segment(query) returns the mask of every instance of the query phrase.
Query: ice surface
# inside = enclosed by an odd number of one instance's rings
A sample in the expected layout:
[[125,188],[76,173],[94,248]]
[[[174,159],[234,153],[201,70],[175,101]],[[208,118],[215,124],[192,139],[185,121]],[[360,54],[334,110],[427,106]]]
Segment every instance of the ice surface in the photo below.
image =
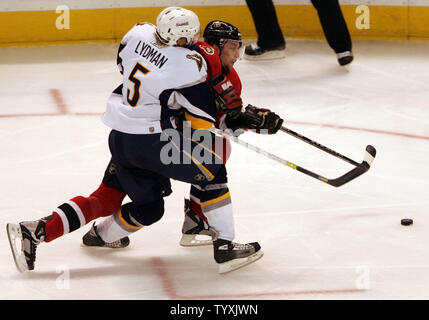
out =
[[[0,222],[0,299],[429,299],[429,90],[429,42],[375,41],[353,41],[355,60],[347,69],[338,65],[334,54],[323,40],[288,40],[287,58],[281,61],[257,62],[240,61],[236,66],[243,81],[243,102],[270,108],[283,116],[288,127],[361,163],[366,145],[376,146],[377,156],[369,172],[340,188],[334,188],[236,145],[227,166],[235,215],[237,242],[259,241],[265,254],[261,260],[241,270],[225,275],[218,275],[211,247],[185,248],[179,246],[183,213],[183,198],[187,196],[189,187],[185,183],[173,182],[174,193],[166,199],[166,213],[161,221],[134,234],[129,248],[123,250],[81,248],[81,238],[90,225],[52,242],[39,245],[35,271],[21,275],[15,268],[5,232],[7,222],[37,219],[48,215],[59,205],[77,195],[86,196],[98,187],[109,158],[106,136],[110,130],[99,121],[108,95],[122,81],[115,64],[117,44],[97,44],[39,47],[0,48],[0,143],[1,147]],[[297,164],[331,178],[351,169],[350,165],[283,133],[263,138],[248,132],[242,138]],[[415,220],[412,226],[401,226],[400,219],[407,217]]]

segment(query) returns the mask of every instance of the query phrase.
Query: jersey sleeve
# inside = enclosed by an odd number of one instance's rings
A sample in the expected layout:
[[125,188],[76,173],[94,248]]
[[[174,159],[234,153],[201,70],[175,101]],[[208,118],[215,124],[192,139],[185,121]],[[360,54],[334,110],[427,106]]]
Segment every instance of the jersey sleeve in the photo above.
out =
[[239,95],[241,96],[242,90],[242,84],[238,74],[234,68],[232,68],[230,72],[226,73],[225,75],[231,82],[234,88],[238,94]]
[[[233,86],[237,93],[241,96],[242,86],[242,84],[237,72],[233,67],[230,72],[224,74],[231,82]],[[225,112],[221,111],[220,109],[217,113],[215,123],[215,127],[223,130],[228,126],[225,122],[226,117]]]
[[178,110],[183,108],[186,120],[189,121],[193,129],[207,129],[213,126],[217,113],[217,109],[214,100],[213,93],[205,82],[193,86],[177,89],[172,89],[164,91],[161,95],[160,99],[162,107],[171,109],[172,110]]

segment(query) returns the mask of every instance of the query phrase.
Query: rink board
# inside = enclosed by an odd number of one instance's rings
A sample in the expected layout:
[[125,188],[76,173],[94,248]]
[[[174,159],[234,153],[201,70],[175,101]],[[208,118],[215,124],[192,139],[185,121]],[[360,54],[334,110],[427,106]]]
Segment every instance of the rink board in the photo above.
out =
[[[140,5],[135,1],[110,1],[93,1],[90,5],[78,0],[70,1],[68,14],[63,7],[54,6],[48,1],[37,1],[38,5],[24,1],[16,3],[6,0],[0,7],[0,46],[74,42],[97,41],[118,41],[136,22],[143,21],[154,22],[159,11],[167,5],[171,5],[173,1],[139,1]],[[358,39],[429,39],[429,4],[423,1],[380,0],[376,1],[341,1],[342,9],[352,37]],[[245,39],[253,39],[257,36],[250,12],[243,1],[229,1],[228,5],[224,0],[202,1],[174,1],[174,5],[184,5],[198,14],[203,26],[215,18],[233,22],[242,32]],[[323,38],[323,33],[316,11],[309,1],[284,1],[275,1],[278,18],[285,37],[296,38]],[[362,4],[368,8],[367,30],[361,25],[363,11],[356,9]]]

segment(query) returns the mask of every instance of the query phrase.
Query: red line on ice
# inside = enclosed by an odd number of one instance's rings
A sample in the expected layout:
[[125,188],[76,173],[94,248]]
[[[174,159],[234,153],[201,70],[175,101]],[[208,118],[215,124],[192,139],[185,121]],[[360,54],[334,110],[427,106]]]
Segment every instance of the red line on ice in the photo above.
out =
[[64,114],[68,114],[67,107],[67,106],[63,98],[60,90],[58,89],[50,89],[49,92],[55,103],[59,111],[59,114],[64,115]]
[[[341,129],[357,131],[362,131],[380,134],[397,136],[416,139],[429,140],[429,136],[423,136],[404,133],[391,131],[381,130],[366,128],[361,128],[348,126],[328,124],[324,124],[308,122],[298,121],[287,121],[287,123],[301,125],[332,128],[335,129]],[[81,112],[77,113],[69,113],[67,112],[63,114],[55,113],[43,113],[21,114],[0,114],[0,118],[9,118],[32,117],[44,117],[64,115],[64,114],[76,116],[101,116],[103,113],[90,113],[92,112],[84,113]]]
[[325,124],[321,124],[308,122],[296,121],[287,121],[287,123],[295,124],[300,125],[316,126],[323,127],[338,129],[342,129],[368,132],[382,134],[391,135],[404,137],[418,139],[429,140],[429,137],[409,134],[397,132],[381,130],[365,128],[361,128],[346,126],[339,125]]
[[166,292],[170,299],[180,299],[176,292],[175,287],[173,282],[168,275],[167,270],[163,261],[161,258],[152,258],[152,263],[156,271],[161,279],[163,288]]
[[[366,290],[360,289],[339,289],[317,290],[291,291],[269,292],[239,293],[235,294],[233,293],[225,294],[203,295],[188,296],[186,295],[179,295],[172,280],[169,276],[167,267],[162,258],[152,258],[152,263],[156,271],[161,279],[163,288],[170,299],[175,299],[190,300],[194,299],[198,300],[201,299],[229,299],[234,298],[257,297],[285,296],[292,295],[315,295],[338,294],[357,293],[366,292]],[[220,279],[224,276],[219,275]]]

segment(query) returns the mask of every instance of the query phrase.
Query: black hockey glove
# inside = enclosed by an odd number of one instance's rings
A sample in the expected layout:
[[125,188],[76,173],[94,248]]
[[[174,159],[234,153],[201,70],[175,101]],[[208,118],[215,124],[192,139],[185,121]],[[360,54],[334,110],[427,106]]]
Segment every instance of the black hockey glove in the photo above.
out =
[[245,112],[241,113],[239,119],[241,123],[245,126],[250,129],[256,129],[256,133],[262,133],[275,134],[281,127],[284,121],[278,115],[268,109],[258,108],[249,104],[245,109]]

